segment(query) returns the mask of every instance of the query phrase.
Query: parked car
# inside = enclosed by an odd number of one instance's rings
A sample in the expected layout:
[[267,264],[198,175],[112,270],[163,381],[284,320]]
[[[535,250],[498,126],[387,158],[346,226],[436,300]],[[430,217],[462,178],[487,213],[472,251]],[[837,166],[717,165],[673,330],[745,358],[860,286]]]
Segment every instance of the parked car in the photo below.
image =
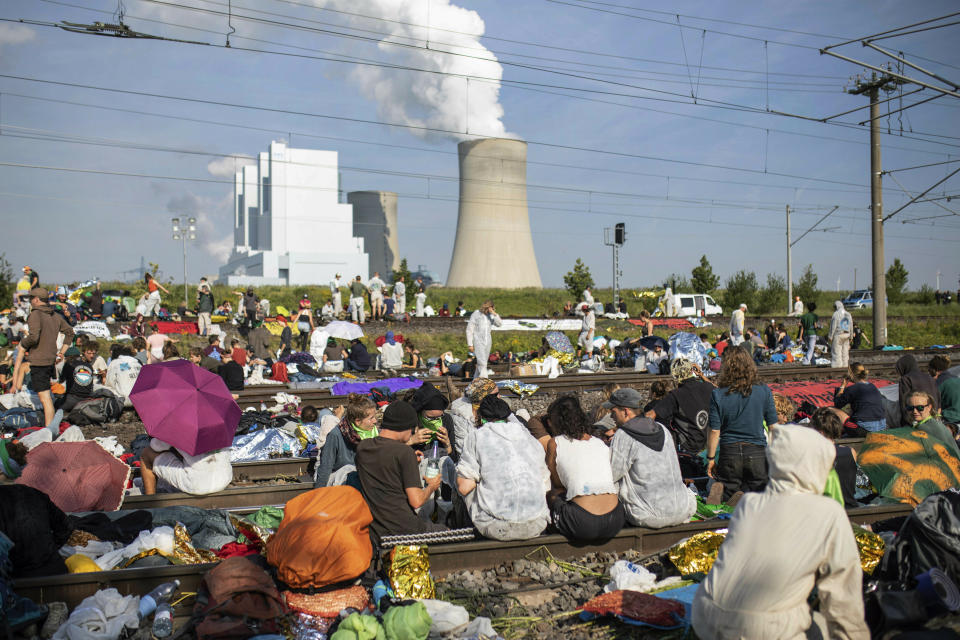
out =
[[841,301],[845,308],[859,309],[872,307],[873,303],[872,295],[872,291],[867,289],[865,290],[859,290],[855,291]]
[[717,304],[711,296],[707,294],[673,294],[673,301],[676,311],[676,317],[691,317],[714,316],[722,315],[723,312],[721,306]]

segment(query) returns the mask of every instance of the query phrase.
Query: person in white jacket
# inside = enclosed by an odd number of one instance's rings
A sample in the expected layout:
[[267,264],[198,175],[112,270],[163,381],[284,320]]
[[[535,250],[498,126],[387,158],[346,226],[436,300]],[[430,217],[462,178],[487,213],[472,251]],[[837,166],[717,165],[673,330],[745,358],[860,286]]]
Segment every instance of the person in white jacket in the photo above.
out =
[[729,328],[730,334],[730,344],[734,346],[740,345],[744,340],[745,313],[747,309],[747,304],[741,303],[738,309],[731,314],[731,319]]
[[[809,427],[794,425],[778,425],[772,432],[768,448],[769,482],[763,493],[746,493],[737,505],[715,563],[697,591],[692,606],[692,625],[701,640],[760,638],[767,640],[813,637],[867,640],[870,636],[865,620],[862,593],[862,572],[857,545],[847,516],[841,504],[822,494],[835,457],[834,444]],[[817,589],[820,610],[814,613],[807,602],[812,589]]]
[[835,311],[832,316],[829,328],[828,338],[831,344],[831,367],[849,367],[849,353],[853,322],[851,314],[845,310],[842,302],[838,300],[835,304]]
[[474,378],[485,378],[489,376],[487,370],[492,343],[492,326],[502,327],[501,317],[496,313],[493,301],[487,299],[479,309],[474,311],[469,320],[466,331],[467,346],[475,354],[477,363]]
[[508,404],[495,395],[489,395],[480,404],[477,412],[484,424],[467,432],[457,469],[457,489],[464,498],[468,512],[477,530],[486,537],[499,540],[520,540],[534,538],[546,529],[549,514],[545,496],[550,487],[550,475],[544,459],[543,447],[513,415]]

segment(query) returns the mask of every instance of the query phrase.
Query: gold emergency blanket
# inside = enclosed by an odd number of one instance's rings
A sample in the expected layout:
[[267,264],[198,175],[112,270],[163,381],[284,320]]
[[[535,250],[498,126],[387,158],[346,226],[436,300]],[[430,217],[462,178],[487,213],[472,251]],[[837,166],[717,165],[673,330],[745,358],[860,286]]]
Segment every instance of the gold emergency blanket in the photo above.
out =
[[871,575],[881,561],[884,554],[885,544],[882,538],[876,534],[856,525],[853,525],[853,531],[857,543],[862,570],[866,575]]
[[229,516],[230,521],[238,533],[246,537],[247,542],[255,544],[262,548],[268,543],[275,531],[244,518],[231,513]]
[[428,549],[426,545],[398,545],[393,548],[390,555],[391,560],[388,572],[388,576],[397,599],[430,599],[435,598],[435,586],[430,571]]
[[219,562],[219,558],[210,550],[202,549],[196,549],[188,532],[184,525],[177,523],[174,528],[174,546],[172,554],[166,554],[155,548],[147,550],[133,556],[116,568],[126,568],[139,559],[153,555],[161,555],[175,565],[196,564]]
[[708,573],[716,559],[720,546],[725,539],[726,530],[719,531],[707,531],[696,534],[670,548],[667,555],[683,576],[699,573]]

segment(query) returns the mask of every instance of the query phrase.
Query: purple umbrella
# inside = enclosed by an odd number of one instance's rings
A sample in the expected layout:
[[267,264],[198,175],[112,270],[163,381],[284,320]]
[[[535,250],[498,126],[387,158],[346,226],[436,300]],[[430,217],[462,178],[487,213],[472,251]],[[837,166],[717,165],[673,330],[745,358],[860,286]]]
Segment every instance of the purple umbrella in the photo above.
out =
[[130,395],[130,399],[143,422],[147,433],[190,455],[198,455],[230,446],[241,416],[241,410],[220,377],[186,360],[175,360],[143,366]]

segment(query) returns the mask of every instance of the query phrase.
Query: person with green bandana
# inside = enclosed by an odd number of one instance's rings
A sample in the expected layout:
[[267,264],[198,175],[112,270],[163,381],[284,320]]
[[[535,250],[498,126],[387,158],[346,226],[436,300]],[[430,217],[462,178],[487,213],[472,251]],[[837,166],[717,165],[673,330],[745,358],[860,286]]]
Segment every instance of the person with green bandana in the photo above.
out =
[[357,394],[350,394],[343,416],[338,426],[330,431],[326,438],[317,460],[314,481],[314,488],[339,485],[348,485],[360,489],[355,465],[357,443],[379,436],[377,407],[368,396]]
[[412,395],[409,401],[417,412],[419,423],[408,443],[413,449],[429,453],[433,446],[434,442],[438,442],[441,455],[451,456],[455,463],[458,458],[454,453],[453,440],[454,427],[452,416],[446,412],[450,402],[433,384],[425,381],[421,387]]

